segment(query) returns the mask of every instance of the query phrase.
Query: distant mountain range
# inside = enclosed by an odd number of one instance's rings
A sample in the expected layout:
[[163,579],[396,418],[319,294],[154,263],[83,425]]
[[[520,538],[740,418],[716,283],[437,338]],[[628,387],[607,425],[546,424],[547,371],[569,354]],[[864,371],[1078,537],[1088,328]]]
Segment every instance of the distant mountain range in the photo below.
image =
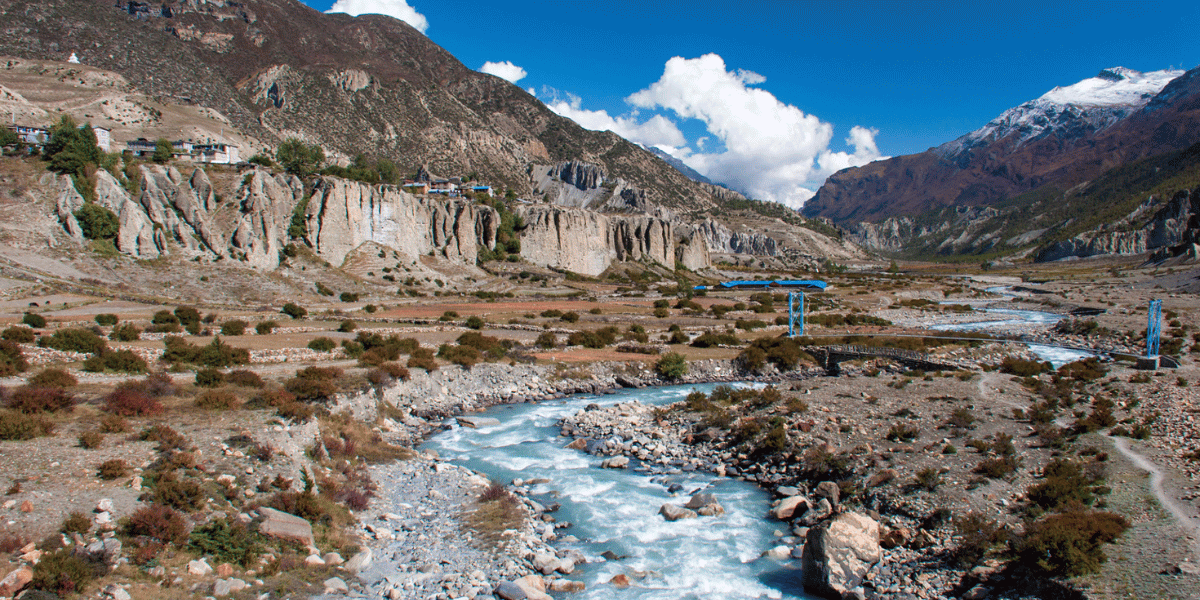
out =
[[967,208],[991,205],[1027,192],[1048,187],[1064,190],[1094,178],[1111,168],[1165,152],[1178,150],[1200,141],[1200,69],[1185,71],[1168,70],[1144,73],[1115,66],[1071,86],[1056,88],[1040,97],[1004,112],[981,128],[926,152],[898,157],[840,171],[831,176],[801,211],[808,217],[826,217],[838,223],[879,222],[891,217],[912,216],[949,207]]

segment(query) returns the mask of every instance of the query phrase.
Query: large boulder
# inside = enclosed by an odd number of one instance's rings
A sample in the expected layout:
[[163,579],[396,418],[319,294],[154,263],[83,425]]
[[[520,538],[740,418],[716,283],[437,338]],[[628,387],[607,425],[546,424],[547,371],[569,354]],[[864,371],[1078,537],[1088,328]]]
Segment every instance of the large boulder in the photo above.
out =
[[264,518],[259,528],[259,532],[270,537],[275,537],[302,544],[309,548],[316,548],[311,525],[306,519],[267,507],[258,509]]
[[806,592],[825,598],[838,599],[860,585],[868,570],[881,559],[882,551],[879,541],[879,523],[866,516],[853,511],[841,514],[809,530],[803,552],[803,585]]

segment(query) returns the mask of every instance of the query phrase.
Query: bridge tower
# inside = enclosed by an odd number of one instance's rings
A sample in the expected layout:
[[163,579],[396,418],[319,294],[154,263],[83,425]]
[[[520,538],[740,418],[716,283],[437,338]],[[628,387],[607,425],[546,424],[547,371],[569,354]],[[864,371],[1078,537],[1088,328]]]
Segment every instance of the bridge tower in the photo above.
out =
[[1148,312],[1148,321],[1146,337],[1146,357],[1150,359],[1156,358],[1159,354],[1161,332],[1162,306],[1162,301],[1158,299],[1151,300]]
[[[789,337],[796,337],[796,335],[804,336],[805,322],[804,312],[805,302],[805,297],[803,292],[788,292],[789,326]],[[796,328],[797,322],[799,325],[799,330],[797,333]]]

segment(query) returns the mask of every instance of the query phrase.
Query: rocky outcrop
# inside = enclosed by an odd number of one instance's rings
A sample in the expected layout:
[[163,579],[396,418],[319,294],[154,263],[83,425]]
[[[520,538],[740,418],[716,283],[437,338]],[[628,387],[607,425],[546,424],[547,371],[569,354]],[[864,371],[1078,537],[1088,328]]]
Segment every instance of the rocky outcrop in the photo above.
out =
[[879,524],[868,516],[847,511],[809,530],[803,550],[803,584],[805,591],[826,598],[841,599],[849,592],[860,585],[869,569],[882,558],[882,551],[879,541]]
[[608,212],[633,213],[645,213],[667,216],[664,212],[647,199],[646,191],[635,186],[620,178],[607,178],[603,166],[574,159],[553,165],[531,165],[530,178],[536,195],[554,205]]
[[[528,206],[520,210],[526,226],[521,236],[521,256],[534,264],[562,269],[593,276],[600,274],[616,261],[652,261],[672,268],[677,257],[677,244],[672,223],[668,220],[649,216],[616,216],[587,211],[545,206]],[[702,245],[694,234],[688,238],[688,246],[698,246],[683,252],[697,269],[709,266],[706,250],[704,258],[698,255]]]
[[64,228],[71,237],[79,241],[83,240],[82,229],[73,213],[84,204],[84,200],[75,188],[71,177],[65,175],[58,177],[58,186],[56,202],[56,213]]
[[370,241],[406,255],[410,260],[434,252],[456,262],[473,265],[477,261],[479,247],[494,247],[499,217],[493,208],[466,200],[418,197],[407,193],[393,186],[373,186],[336,178],[322,178],[317,184],[305,211],[309,242],[319,255],[334,264],[340,264],[349,252]]
[[723,224],[711,219],[706,219],[697,226],[697,230],[705,238],[708,248],[713,252],[731,254],[745,254],[761,256],[776,256],[781,252],[777,241],[770,237],[756,233],[734,232]]
[[681,239],[676,248],[676,261],[684,267],[693,271],[712,266],[710,252],[706,238],[693,228],[689,236]]
[[1154,251],[1153,259],[1159,260],[1186,253],[1200,238],[1200,187],[1193,191],[1181,190],[1139,227],[1132,229],[1133,223],[1145,207],[1139,207],[1128,217],[1110,227],[1119,227],[1124,230],[1115,231],[1104,229],[1090,231],[1045,247],[1037,255],[1035,261],[1042,262],[1106,255],[1134,255]]
[[269,269],[278,265],[279,253],[288,242],[288,229],[294,208],[304,198],[304,187],[298,178],[274,175],[264,170],[256,169],[245,176],[239,191],[239,212],[237,222],[230,240],[231,254],[254,267]]

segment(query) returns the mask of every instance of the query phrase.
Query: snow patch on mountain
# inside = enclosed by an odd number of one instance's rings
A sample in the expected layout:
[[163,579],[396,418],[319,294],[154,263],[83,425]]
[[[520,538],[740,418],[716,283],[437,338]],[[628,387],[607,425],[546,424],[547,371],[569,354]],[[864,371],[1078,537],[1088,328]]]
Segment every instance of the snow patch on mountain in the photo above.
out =
[[1080,137],[1108,128],[1129,116],[1145,105],[1171,81],[1183,74],[1183,70],[1163,70],[1145,73],[1122,67],[1114,67],[1102,71],[1096,76],[1066,87],[1056,87],[1040,97],[1008,110],[981,128],[940,146],[936,150],[942,157],[953,158],[973,148],[1016,135],[1014,148],[1032,140],[1055,134],[1062,138]]

